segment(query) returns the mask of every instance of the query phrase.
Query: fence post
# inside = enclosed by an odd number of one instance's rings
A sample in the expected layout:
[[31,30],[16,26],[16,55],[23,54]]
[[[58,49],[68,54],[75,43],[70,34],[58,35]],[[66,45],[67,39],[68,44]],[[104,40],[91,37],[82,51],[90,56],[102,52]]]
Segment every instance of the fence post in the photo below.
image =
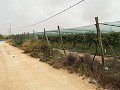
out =
[[28,33],[28,41],[30,39],[29,32]]
[[62,37],[59,26],[58,27],[59,35],[61,40],[62,46],[65,56],[66,56],[66,51],[65,53],[64,45]]
[[9,23],[9,28],[10,34],[9,32],[10,36],[10,40],[11,38],[11,34],[12,36],[11,31],[11,23]]
[[49,46],[50,46],[50,44],[48,38],[46,34],[46,31],[44,27],[44,31],[45,39],[46,39]]
[[102,57],[101,55],[102,61],[103,67],[104,65],[104,54],[102,41],[100,29],[99,24],[98,17],[95,17],[96,24],[97,32],[97,33],[99,44],[100,49],[101,53]]
[[46,31],[44,27],[44,35],[49,46],[50,50],[50,57],[51,55],[51,51],[50,44],[48,38],[46,34]]
[[20,34],[18,32],[18,39],[20,42]]
[[26,40],[26,33],[24,31],[24,40]]
[[23,33],[22,31],[22,36],[21,40],[23,43],[24,35],[23,37]]
[[35,37],[35,31],[33,29],[33,37]]
[[35,41],[35,31],[33,29],[33,33],[32,40]]

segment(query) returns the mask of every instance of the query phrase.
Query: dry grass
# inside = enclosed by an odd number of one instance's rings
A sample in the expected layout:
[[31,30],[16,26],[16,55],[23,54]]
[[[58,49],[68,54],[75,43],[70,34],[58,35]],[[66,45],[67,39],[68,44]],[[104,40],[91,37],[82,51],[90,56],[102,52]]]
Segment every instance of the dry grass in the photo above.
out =
[[50,52],[50,48],[49,47],[46,43],[47,42],[41,42],[43,43],[39,42],[33,42],[29,40],[28,40],[22,44],[22,48],[24,51],[24,53],[30,53],[31,56],[37,58],[39,58],[41,55],[41,53],[46,54],[48,54]]
[[11,44],[9,45],[13,45],[13,43],[14,41],[10,39],[11,40],[8,40],[5,42]]
[[[102,67],[102,66],[100,62],[96,60],[95,62],[95,66],[93,68],[91,55],[87,54],[85,54],[82,56],[81,56],[78,54],[70,53],[66,55],[68,56],[63,56],[60,52],[56,50],[52,50],[48,45],[46,42],[42,41],[33,42],[33,41],[28,40],[21,45],[21,46],[25,53],[30,53],[31,56],[36,58],[40,58],[40,62],[41,61],[45,62],[49,64],[55,68],[59,69],[60,68],[66,69],[71,73],[76,73],[80,75],[85,75],[87,77],[91,77],[89,78],[94,79],[94,83],[96,83],[100,85],[105,88],[109,88],[113,89],[118,90],[120,89],[120,62],[116,60],[109,60],[105,61],[105,67]],[[51,56],[50,53],[50,49],[51,51]]]
[[100,85],[105,88],[113,89],[117,90],[120,89],[120,68],[119,70],[120,66],[120,62],[116,60],[107,60],[106,63],[105,67],[102,67],[101,63],[99,61],[95,61],[95,65],[93,68],[92,63],[92,59],[90,55],[88,54],[83,54],[85,55],[80,57],[77,53],[77,55],[75,55],[72,53],[68,54],[58,65],[60,65],[61,62],[62,66],[61,64],[62,68],[66,69],[71,73],[77,73],[81,75],[85,75],[87,77],[92,77],[90,78],[94,79],[94,81],[93,83],[101,84]]

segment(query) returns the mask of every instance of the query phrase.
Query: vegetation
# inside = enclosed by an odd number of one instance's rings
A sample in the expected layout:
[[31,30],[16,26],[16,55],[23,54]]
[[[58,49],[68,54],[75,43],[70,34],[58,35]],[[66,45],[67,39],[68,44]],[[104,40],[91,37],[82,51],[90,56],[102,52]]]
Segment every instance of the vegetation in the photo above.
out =
[[[88,33],[84,34],[74,34],[64,35],[62,36],[64,44],[65,49],[70,51],[74,51],[86,53],[90,53],[94,54],[94,53],[96,49],[96,47],[98,47],[97,36],[96,34],[92,33]],[[103,34],[105,33],[102,34],[103,45],[107,52],[106,51],[106,55],[113,55],[113,53],[116,55],[120,56],[120,34],[119,32],[115,33],[116,32],[112,33]],[[57,34],[56,36],[48,36],[50,42],[53,48],[57,48],[62,49],[61,45],[60,38]],[[43,39],[45,38],[40,36],[39,39]],[[99,54],[99,47],[98,49],[98,56]],[[96,45],[97,43],[97,46]]]
[[1,33],[0,35],[0,39],[3,39],[3,37]]
[[1,40],[5,38],[2,34],[0,34],[0,38]]
[[70,73],[74,73],[73,72],[80,74],[78,75],[85,75],[86,77],[90,77],[95,80],[91,80],[91,83],[100,84],[102,87],[112,89],[112,90],[114,89],[116,90],[120,88],[120,70],[117,68],[120,68],[120,62],[118,61],[112,60],[106,61],[106,63],[105,67],[102,67],[101,63],[96,60],[95,62],[95,66],[93,68],[92,63],[92,59],[90,55],[88,54],[83,54],[85,55],[80,57],[78,54],[69,53],[71,54],[68,54],[66,58],[60,62],[63,68],[67,69]]
[[[40,61],[45,62],[49,64],[55,68],[59,69],[60,68],[66,69],[71,73],[78,73],[79,75],[83,75],[87,77],[91,77],[91,83],[94,83],[100,85],[105,88],[108,88],[112,90],[115,89],[115,90],[120,89],[120,61],[117,59],[113,57],[105,60],[105,65],[106,66],[102,67],[101,62],[96,59],[93,65],[92,59],[93,61],[91,54],[95,52],[96,47],[98,47],[94,44],[97,43],[96,36],[95,34],[79,34],[73,35],[67,35],[63,36],[63,38],[65,45],[65,49],[67,49],[70,51],[74,51],[85,52],[88,50],[89,50],[89,54],[85,54],[84,52],[83,56],[80,56],[79,53],[74,53],[72,52],[67,54],[66,56],[62,54],[59,50],[61,48],[59,36],[54,36],[56,37],[50,36],[48,37],[52,46],[51,47],[49,46],[44,38],[44,37],[35,38],[34,36],[30,39],[31,38],[26,38],[24,34],[24,36],[16,35],[13,37],[12,44],[13,45],[20,48],[24,50],[24,53],[27,53],[36,58],[40,58]],[[120,45],[119,47],[120,39],[120,33],[112,33],[108,34],[102,34],[104,47],[106,47],[109,51],[109,46],[113,48],[114,48],[115,52],[117,52],[117,55],[120,55]],[[111,53],[110,53],[111,55],[113,54]],[[71,49],[74,48],[76,49]],[[86,47],[86,51],[85,49]],[[107,54],[109,54],[108,52]],[[55,49],[56,48],[58,49]]]

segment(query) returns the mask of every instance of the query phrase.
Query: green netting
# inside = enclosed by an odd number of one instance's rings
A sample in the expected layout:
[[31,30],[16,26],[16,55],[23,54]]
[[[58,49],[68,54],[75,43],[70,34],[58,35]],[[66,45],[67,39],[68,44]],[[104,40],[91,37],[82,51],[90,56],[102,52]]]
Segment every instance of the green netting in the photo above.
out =
[[[64,28],[60,28],[61,33],[64,34],[72,34],[87,33],[96,33],[97,32],[95,24],[92,25],[84,26],[83,27],[69,28],[68,29]],[[99,24],[100,26],[101,33],[118,32],[120,32],[120,22],[118,21],[114,22],[110,22],[102,23]],[[58,31],[59,30],[49,30],[51,31],[46,31],[46,34],[49,35],[55,35],[59,34]],[[44,35],[44,32],[38,32],[35,34],[39,36]]]

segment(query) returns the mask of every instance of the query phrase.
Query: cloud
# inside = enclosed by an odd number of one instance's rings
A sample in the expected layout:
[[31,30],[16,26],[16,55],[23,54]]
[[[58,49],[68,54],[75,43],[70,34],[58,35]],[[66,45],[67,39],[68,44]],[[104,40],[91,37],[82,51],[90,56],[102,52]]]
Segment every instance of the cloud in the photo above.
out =
[[[119,15],[120,15],[118,12],[118,11],[120,11],[120,10],[116,11],[118,10],[116,9],[120,8],[120,5],[119,7],[118,3],[120,3],[120,0],[90,0],[86,1],[86,3],[88,5],[84,5],[83,11],[84,9],[83,13],[83,17],[82,15],[83,20],[87,20],[86,21],[91,23],[92,22],[93,24],[94,20],[94,17],[97,16],[99,17],[100,21],[104,22],[107,21],[111,21],[109,20],[114,21],[113,17],[114,18],[115,16],[118,20],[119,19]],[[117,7],[115,10],[116,4],[117,6]]]
[[[42,31],[44,27],[45,28],[48,30],[55,29],[57,28],[57,25],[59,25],[62,27],[70,28],[71,27],[79,27],[84,25],[91,24],[95,22],[94,19],[95,16],[99,16],[99,21],[103,22],[106,21],[110,21],[119,20],[120,18],[120,4],[119,6],[120,0],[86,0],[82,3],[75,7],[67,11],[52,19],[40,24],[33,27],[22,29],[18,29],[13,27],[16,26],[25,26],[38,22],[47,18],[65,9],[79,1],[80,0],[0,0],[0,24],[3,23],[12,23],[12,33],[13,33],[32,32],[34,28],[35,31]],[[8,32],[9,25],[3,26],[0,25],[0,33],[5,34],[9,33]]]
[[86,4],[88,5],[84,5],[83,11],[84,9],[82,18],[88,22],[92,22],[93,24],[94,20],[94,17],[98,16],[101,20],[102,21],[103,20],[107,20],[110,16],[111,13],[110,10],[111,12],[110,7],[110,0],[88,0],[90,1],[86,1]]

